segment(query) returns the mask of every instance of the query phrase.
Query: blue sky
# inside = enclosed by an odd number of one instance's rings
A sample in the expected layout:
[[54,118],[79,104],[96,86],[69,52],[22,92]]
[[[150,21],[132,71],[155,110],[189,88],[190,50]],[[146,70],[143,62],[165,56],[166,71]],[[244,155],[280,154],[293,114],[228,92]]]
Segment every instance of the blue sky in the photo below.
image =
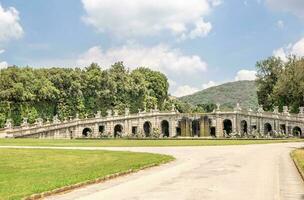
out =
[[256,61],[275,55],[280,57],[284,60],[289,53],[304,56],[304,1],[300,0],[235,0],[143,0],[63,0],[42,1],[34,0],[0,0],[0,68],[4,68],[10,65],[41,67],[61,66],[66,67],[84,67],[93,62],[98,62],[102,67],[106,68],[117,61],[124,61],[125,65],[131,69],[140,66],[144,66],[161,71],[168,76],[170,84],[170,92],[176,96],[180,96],[222,83],[237,80],[251,80],[255,78],[255,65]]

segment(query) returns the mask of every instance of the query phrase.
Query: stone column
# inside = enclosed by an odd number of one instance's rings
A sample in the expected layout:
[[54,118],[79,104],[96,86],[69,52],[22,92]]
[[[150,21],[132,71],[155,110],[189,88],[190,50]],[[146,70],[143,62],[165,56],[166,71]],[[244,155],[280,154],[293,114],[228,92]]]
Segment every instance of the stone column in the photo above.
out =
[[290,132],[289,122],[287,121],[286,120],[285,125],[286,135],[289,136]]
[[98,138],[99,136],[99,124],[97,123],[95,123],[94,127],[92,131],[93,131],[93,136],[94,138]]
[[200,128],[201,130],[200,131],[201,137],[205,137],[210,136],[210,131],[209,118],[207,116],[203,116],[205,117],[202,117],[200,123],[201,121]]
[[181,120],[181,136],[184,137],[189,137],[191,134],[191,132],[189,124],[190,124],[189,121],[191,121],[187,118],[185,118]]
[[258,124],[259,130],[260,133],[264,133],[264,126],[262,120],[261,116],[260,118],[259,116],[258,122],[259,126]]
[[237,114],[235,114],[233,118],[232,124],[233,128],[232,126],[232,132],[235,132],[233,133],[239,132],[238,123]]
[[[169,137],[172,137],[176,135],[176,124],[175,120],[171,118],[169,122]],[[161,127],[160,130],[161,132]]]
[[216,117],[216,137],[220,137],[218,138],[224,137],[223,126],[223,122],[222,118],[218,115]]

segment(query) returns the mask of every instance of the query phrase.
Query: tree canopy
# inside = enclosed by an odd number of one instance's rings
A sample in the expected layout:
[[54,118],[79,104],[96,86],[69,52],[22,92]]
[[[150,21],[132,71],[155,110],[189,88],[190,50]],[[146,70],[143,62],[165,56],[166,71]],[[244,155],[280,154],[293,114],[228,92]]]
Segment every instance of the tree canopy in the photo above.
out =
[[164,109],[164,104],[168,97],[168,89],[169,85],[165,74],[141,67],[131,71],[124,66],[122,62],[117,62],[108,69],[104,69],[93,63],[85,69],[73,68],[37,68],[12,66],[5,69],[0,70],[0,126],[2,128],[7,118],[12,119],[16,125],[20,124],[23,118],[28,118],[29,122],[33,123],[36,118],[50,119],[56,114],[62,119],[78,114],[83,117],[90,116],[100,110],[104,115],[108,109],[118,110],[121,114],[125,108],[130,108],[131,113],[140,110],[153,108],[157,105],[159,109]]
[[274,106],[278,106],[282,110],[282,106],[289,106],[292,112],[298,112],[299,107],[304,105],[304,58],[294,57],[296,56],[290,56],[287,62],[283,62],[280,58],[271,57],[265,60],[258,62],[256,66],[257,68],[257,86],[258,90],[257,92],[258,96],[259,104],[263,105],[265,110],[271,110]]

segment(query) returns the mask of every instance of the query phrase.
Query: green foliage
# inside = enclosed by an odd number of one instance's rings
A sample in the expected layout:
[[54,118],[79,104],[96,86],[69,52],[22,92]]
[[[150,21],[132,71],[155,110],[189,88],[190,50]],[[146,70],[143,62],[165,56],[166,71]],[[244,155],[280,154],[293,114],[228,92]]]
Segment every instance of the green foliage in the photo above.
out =
[[257,63],[258,75],[257,85],[258,87],[258,94],[259,102],[263,105],[265,110],[271,110],[275,106],[279,106],[281,111],[283,106],[289,106],[292,113],[293,112],[298,112],[298,108],[301,106],[304,106],[304,58],[299,58],[292,56],[285,63],[279,59],[271,57],[263,61]]
[[2,128],[7,118],[13,119],[15,125],[20,125],[22,118],[28,118],[29,122],[33,123],[36,118],[50,119],[56,114],[62,119],[74,116],[78,113],[81,117],[90,116],[99,111],[106,115],[106,109],[117,109],[119,113],[123,113],[125,108],[129,107],[131,112],[136,112],[140,109],[148,108],[154,108],[157,104],[161,109],[165,101],[168,97],[168,81],[164,74],[145,68],[138,68],[131,72],[125,67],[121,61],[112,65],[108,70],[103,70],[95,63],[93,63],[85,69],[57,68],[45,69],[47,68],[34,69],[29,67],[21,68],[14,66],[0,70],[0,126]]
[[257,82],[257,92],[259,104],[263,105],[264,109],[268,110],[272,109],[274,100],[272,95],[271,95],[276,84],[278,79],[278,76],[282,73],[283,67],[283,61],[280,59],[275,57],[271,57],[267,59],[257,62],[256,66],[257,70],[257,76],[258,78],[256,82]]
[[204,113],[209,113],[213,111],[215,108],[216,110],[216,105],[214,104],[199,104],[195,106],[193,110],[193,112],[199,113],[203,113],[206,112]]
[[215,104],[220,103],[222,109],[230,109],[234,108],[237,103],[240,103],[242,107],[247,108],[251,108],[253,109],[258,107],[258,103],[256,90],[256,86],[254,81],[240,81],[234,82],[224,84],[206,89],[191,95],[185,96],[178,99],[184,102],[186,102],[197,107],[193,109],[195,109],[199,112],[211,112],[215,108],[216,108]]

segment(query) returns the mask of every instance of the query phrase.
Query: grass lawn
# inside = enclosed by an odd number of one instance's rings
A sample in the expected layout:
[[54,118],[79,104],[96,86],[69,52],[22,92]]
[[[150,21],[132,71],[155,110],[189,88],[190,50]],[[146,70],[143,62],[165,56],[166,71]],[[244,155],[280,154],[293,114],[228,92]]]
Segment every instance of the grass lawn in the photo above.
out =
[[296,163],[297,166],[303,178],[304,178],[304,149],[298,149],[294,150],[291,154],[291,156]]
[[20,199],[31,195],[32,194],[48,191],[65,186],[96,179],[97,178],[105,177],[107,175],[127,171],[131,169],[139,169],[145,166],[167,162],[173,159],[171,156],[143,153],[120,152],[102,151],[61,150],[23,149],[0,149],[0,200],[13,199]]
[[192,140],[180,139],[172,140],[174,139],[160,140],[135,140],[117,139],[95,140],[59,140],[37,139],[0,139],[0,146],[47,146],[62,147],[66,146],[67,147],[71,146],[84,147],[124,147],[139,146],[137,147],[146,146],[202,146],[225,145],[234,145],[257,144],[277,143],[292,142],[304,142],[304,139],[285,139],[277,140],[279,139],[273,140],[243,140],[245,139],[237,140],[233,140],[229,139],[227,140],[205,139],[196,139]]

